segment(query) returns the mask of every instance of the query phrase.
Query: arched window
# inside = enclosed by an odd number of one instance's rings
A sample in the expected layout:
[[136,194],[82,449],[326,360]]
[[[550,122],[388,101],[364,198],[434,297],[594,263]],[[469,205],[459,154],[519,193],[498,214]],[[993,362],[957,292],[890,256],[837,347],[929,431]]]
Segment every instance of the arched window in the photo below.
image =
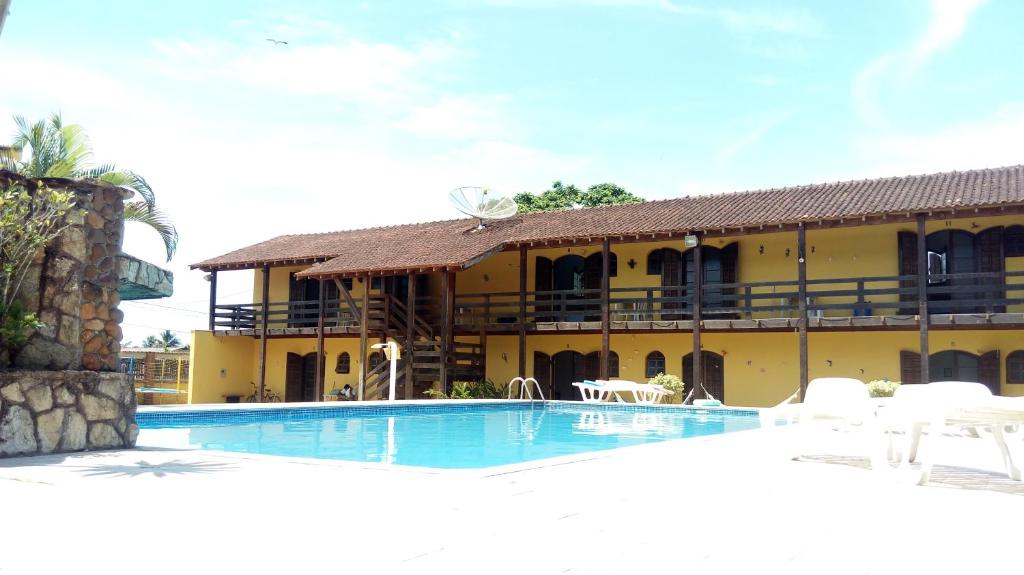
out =
[[665,372],[665,356],[659,351],[653,351],[647,355],[645,363],[645,375],[647,378],[651,378]]
[[350,354],[347,352],[343,352],[338,355],[336,364],[335,373],[342,374],[346,374],[350,373]]
[[1007,383],[1016,384],[1024,384],[1024,351],[1018,350],[1008,354],[1006,361],[1006,372]]
[[[586,379],[593,380],[599,379],[600,375],[600,361],[601,351],[595,351],[585,355],[585,371]],[[614,351],[609,351],[609,359],[608,378],[619,378],[619,359],[618,354]]]
[[380,365],[384,360],[384,356],[382,352],[374,352],[369,355],[368,361],[369,371],[371,371]]

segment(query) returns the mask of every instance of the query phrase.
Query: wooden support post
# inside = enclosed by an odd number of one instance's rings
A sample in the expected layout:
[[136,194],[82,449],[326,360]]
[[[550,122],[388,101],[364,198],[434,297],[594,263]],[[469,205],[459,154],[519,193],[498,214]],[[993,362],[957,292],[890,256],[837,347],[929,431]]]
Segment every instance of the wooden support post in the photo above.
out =
[[600,379],[605,380],[609,379],[610,363],[610,261],[611,254],[610,249],[610,241],[605,237],[602,241],[602,267],[601,290],[601,349],[599,375]]
[[692,354],[693,378],[692,387],[694,399],[706,398],[702,384],[702,350],[701,337],[702,305],[702,295],[704,280],[702,256],[702,237],[699,237],[697,245],[693,249],[694,275],[694,291],[692,301],[692,322],[693,350]]
[[318,309],[317,330],[317,356],[315,380],[314,401],[323,401],[325,371],[324,342],[326,284],[325,280],[321,279],[319,283]]
[[518,371],[517,375],[520,377],[527,377],[526,368],[526,314],[527,300],[526,296],[527,284],[527,247],[525,244],[520,246],[519,263],[519,307],[518,330]]
[[358,384],[357,397],[360,402],[364,400],[365,381],[367,372],[366,366],[367,362],[368,342],[369,312],[369,293],[371,282],[369,275],[363,277],[363,288],[361,305],[359,319],[359,336],[360,334]]
[[930,323],[927,288],[928,284],[928,266],[925,219],[925,214],[918,214],[916,219],[917,235],[917,278],[919,317],[920,363],[920,383],[925,384],[930,382],[929,363],[929,323]]
[[415,329],[416,307],[416,274],[409,273],[408,276],[407,303],[406,348],[403,358],[405,361],[405,372],[404,397],[407,401],[413,399],[414,383],[414,365]]
[[269,301],[270,265],[264,265],[262,269],[261,304],[260,342],[259,365],[259,381],[257,393],[257,402],[261,402],[264,395],[265,384],[266,380],[266,363],[268,324]]
[[805,396],[809,379],[808,368],[808,338],[807,327],[808,323],[807,302],[806,251],[806,229],[804,223],[799,223],[797,231],[798,294],[798,320],[800,387],[801,401]]
[[216,323],[216,306],[217,284],[217,271],[215,270],[210,272],[210,286],[209,319],[209,330],[211,333],[215,331]]
[[454,339],[454,318],[455,272],[445,271],[442,276],[442,295],[443,313],[441,350],[440,379],[441,391],[446,393],[448,389],[448,380],[451,374],[449,357]]

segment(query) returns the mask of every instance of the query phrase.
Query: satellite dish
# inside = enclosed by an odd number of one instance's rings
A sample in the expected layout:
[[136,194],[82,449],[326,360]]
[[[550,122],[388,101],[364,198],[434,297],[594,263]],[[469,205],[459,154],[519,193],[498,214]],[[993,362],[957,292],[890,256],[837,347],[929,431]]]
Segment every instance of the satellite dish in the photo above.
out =
[[495,192],[487,188],[477,187],[461,187],[453,190],[449,193],[449,199],[457,210],[471,217],[480,218],[478,229],[483,229],[485,220],[495,220],[508,218],[514,216],[518,212],[518,207],[515,201],[508,197]]

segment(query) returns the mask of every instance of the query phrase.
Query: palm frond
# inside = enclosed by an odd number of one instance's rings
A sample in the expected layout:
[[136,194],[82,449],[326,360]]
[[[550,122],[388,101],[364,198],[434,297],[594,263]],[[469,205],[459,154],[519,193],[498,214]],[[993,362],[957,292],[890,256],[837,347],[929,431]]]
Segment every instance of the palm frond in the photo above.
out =
[[124,218],[126,222],[132,221],[144,224],[155,230],[161,238],[165,246],[168,262],[172,258],[176,250],[178,239],[178,234],[175,227],[168,216],[161,211],[156,206],[152,206],[143,201],[132,201],[125,204]]
[[138,174],[130,171],[120,171],[115,169],[113,164],[105,164],[90,171],[85,177],[95,179],[130,190],[138,194],[146,204],[152,207],[156,206],[155,194],[146,180]]

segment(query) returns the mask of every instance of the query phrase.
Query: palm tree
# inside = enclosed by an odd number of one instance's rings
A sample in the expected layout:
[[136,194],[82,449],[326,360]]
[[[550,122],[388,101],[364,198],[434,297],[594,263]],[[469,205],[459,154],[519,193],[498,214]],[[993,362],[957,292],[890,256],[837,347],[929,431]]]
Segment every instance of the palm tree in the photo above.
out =
[[75,124],[64,125],[60,114],[53,114],[48,118],[31,124],[20,116],[14,116],[17,132],[12,143],[16,150],[31,148],[31,154],[28,160],[22,161],[15,155],[0,154],[0,168],[7,169],[28,177],[53,177],[101,181],[118,186],[135,193],[139,197],[125,203],[124,221],[135,221],[151,227],[160,235],[165,247],[168,261],[173,257],[179,234],[167,215],[157,208],[154,192],[143,177],[131,171],[117,170],[113,164],[93,165],[91,145],[83,128]]
[[181,340],[170,330],[165,330],[154,336],[147,336],[142,343],[142,347],[149,348],[161,348],[165,351],[181,347]]

